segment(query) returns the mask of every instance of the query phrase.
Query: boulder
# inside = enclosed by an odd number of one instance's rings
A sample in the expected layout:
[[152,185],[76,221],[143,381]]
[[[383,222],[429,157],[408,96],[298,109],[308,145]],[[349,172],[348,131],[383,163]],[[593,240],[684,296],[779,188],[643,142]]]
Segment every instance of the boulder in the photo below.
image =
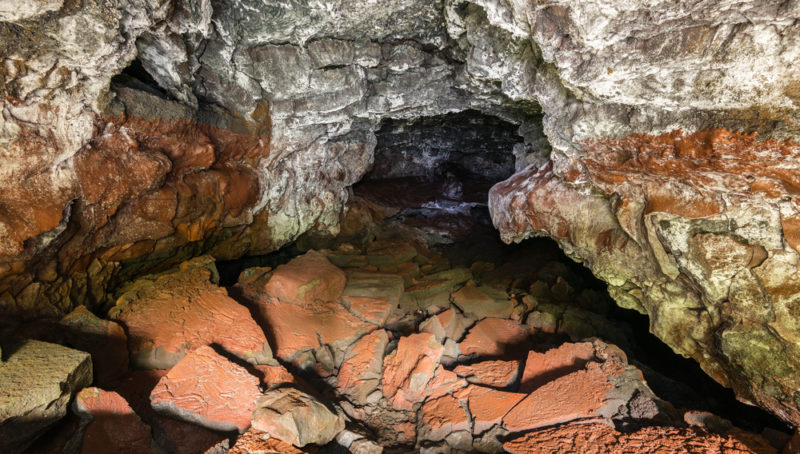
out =
[[378,330],[364,336],[350,347],[340,368],[337,377],[337,391],[348,398],[352,402],[359,405],[367,404],[368,396],[378,389],[382,375],[384,349],[388,343],[388,336],[385,330]]
[[91,354],[94,370],[95,384],[106,385],[115,383],[128,372],[129,362],[129,354],[127,346],[127,337],[121,326],[113,321],[101,319],[88,310],[85,306],[79,306],[60,320],[66,341],[73,347]]
[[453,370],[457,375],[465,378],[470,383],[497,388],[506,388],[510,387],[516,383],[519,376],[521,361],[488,360],[475,363],[468,365],[459,365]]
[[258,399],[252,417],[252,424],[254,429],[262,431],[284,442],[300,447],[310,444],[323,445],[333,440],[345,427],[344,418],[340,415],[333,412],[326,406],[312,396],[297,389],[289,387],[284,387],[267,391]]
[[163,453],[163,451],[152,448],[151,428],[141,420],[122,396],[115,392],[104,390],[94,387],[84,389],[76,396],[72,409],[82,418],[82,429],[78,432],[82,454],[112,454],[116,453],[125,454],[150,454]]
[[390,400],[391,405],[397,409],[410,410],[413,403],[424,400],[428,392],[428,383],[433,377],[443,351],[443,346],[435,340],[434,335],[427,333],[415,333],[400,339],[396,349],[384,358],[382,388],[383,395]]
[[512,356],[520,352],[528,350],[528,342],[531,332],[529,328],[513,320],[494,318],[486,318],[475,324],[470,330],[459,346],[461,355],[480,358]]
[[301,256],[292,259],[289,263],[277,267],[263,289],[264,293],[281,301],[294,303],[302,305],[312,305],[316,302],[336,301],[342,294],[346,283],[346,275],[342,270],[335,266],[321,253],[312,250]]
[[32,340],[11,339],[2,342],[4,361],[0,363],[0,452],[13,454],[22,452],[51,425],[66,416],[68,404],[73,394],[92,382],[92,366],[90,354],[58,345]]
[[526,360],[520,387],[520,392],[528,393],[545,384],[559,377],[584,368],[587,363],[595,359],[594,346],[588,342],[580,343],[565,343],[544,353],[530,351]]
[[226,290],[214,284],[217,272],[211,257],[205,256],[184,263],[178,268],[158,275],[142,278],[124,287],[115,305],[109,312],[109,317],[118,321],[126,327],[129,335],[128,343],[134,365],[140,368],[162,369],[172,367],[189,351],[200,346],[213,344],[218,345],[230,353],[253,364],[272,363],[272,353],[263,331],[252,318],[248,309],[229,297]]
[[453,304],[457,306],[468,317],[475,319],[481,319],[487,317],[509,318],[514,311],[514,303],[505,291],[501,291],[490,287],[478,287],[471,285],[466,285],[452,294]]
[[174,366],[157,384],[150,396],[152,407],[157,411],[171,417],[203,426],[212,430],[244,432],[249,426],[256,399],[260,396],[259,379],[249,374],[248,371],[218,354],[211,347],[203,346],[190,353]]

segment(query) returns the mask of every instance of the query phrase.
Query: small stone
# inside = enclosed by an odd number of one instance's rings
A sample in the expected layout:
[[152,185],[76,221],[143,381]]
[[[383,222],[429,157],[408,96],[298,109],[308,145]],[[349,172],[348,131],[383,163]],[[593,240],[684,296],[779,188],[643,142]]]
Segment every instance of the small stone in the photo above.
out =
[[493,361],[484,361],[468,365],[459,365],[453,371],[458,375],[466,378],[469,383],[477,384],[497,388],[508,388],[514,384],[519,376],[519,372],[521,363],[516,361],[491,360]]
[[473,450],[472,444],[473,440],[472,436],[470,432],[466,430],[460,431],[453,432],[447,435],[445,439],[446,443],[452,448],[465,452],[469,452]]
[[459,346],[462,355],[477,357],[501,357],[514,354],[526,346],[530,333],[529,329],[518,322],[511,320],[495,318],[487,318],[474,325]]
[[218,431],[230,431],[237,430],[241,433],[249,426],[256,399],[260,396],[259,380],[244,369],[216,353],[211,347],[204,346],[190,353],[170,370],[158,383],[152,392],[150,397],[153,408],[160,413]]
[[297,379],[284,367],[280,365],[259,365],[254,367],[261,375],[261,383],[265,388],[269,388],[284,384],[297,383]]
[[92,382],[92,362],[88,353],[49,343],[31,340],[8,340],[1,343],[6,357],[4,362],[0,363],[0,453],[20,453],[50,426],[66,415],[68,404],[73,394]]
[[452,339],[457,342],[462,338],[468,327],[472,322],[455,309],[451,308],[436,315],[430,317],[421,323],[419,327],[419,332],[428,332],[434,334],[439,342],[444,342],[446,338]]
[[558,322],[556,317],[550,313],[537,311],[533,311],[526,317],[525,323],[529,326],[541,332],[553,334],[557,332],[558,326]]
[[356,441],[350,446],[349,450],[351,454],[383,454],[383,447],[374,442],[370,440],[365,439],[361,439]]
[[530,351],[526,361],[519,392],[528,393],[545,384],[559,377],[584,368],[589,361],[595,360],[594,346],[588,342],[581,343],[565,343],[544,353]]
[[140,453],[155,453],[160,451],[151,449],[151,428],[141,420],[122,396],[115,392],[105,391],[94,387],[84,389],[76,395],[73,407],[74,411],[85,421],[86,427],[82,434],[76,434],[81,440],[81,453],[87,454]]
[[284,387],[265,392],[262,397],[258,399],[252,418],[253,428],[267,433],[271,436],[295,446],[302,447],[308,444],[324,445],[332,440],[344,429],[345,425],[343,417],[330,411],[327,407],[308,394],[294,388]]

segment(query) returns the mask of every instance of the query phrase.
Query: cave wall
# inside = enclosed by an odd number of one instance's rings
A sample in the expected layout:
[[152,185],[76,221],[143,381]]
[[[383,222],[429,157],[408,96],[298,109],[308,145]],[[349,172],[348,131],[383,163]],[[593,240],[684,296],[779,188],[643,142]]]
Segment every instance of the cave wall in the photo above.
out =
[[[800,353],[797,348],[798,241],[797,182],[798,90],[797,71],[800,1],[743,0],[674,2],[441,0],[322,1],[192,0],[46,0],[15,6],[15,0],[0,0],[0,313],[5,320],[58,315],[81,303],[100,309],[114,299],[106,291],[127,278],[206,251],[225,259],[274,250],[310,230],[335,233],[348,190],[374,164],[375,133],[384,119],[407,120],[475,109],[517,125],[525,143],[515,149],[517,174],[492,190],[489,204],[496,225],[507,242],[547,234],[606,281],[618,304],[649,314],[653,331],[679,353],[695,358],[711,376],[793,424],[800,424]],[[158,85],[158,90],[129,81],[110,82],[136,59]]]

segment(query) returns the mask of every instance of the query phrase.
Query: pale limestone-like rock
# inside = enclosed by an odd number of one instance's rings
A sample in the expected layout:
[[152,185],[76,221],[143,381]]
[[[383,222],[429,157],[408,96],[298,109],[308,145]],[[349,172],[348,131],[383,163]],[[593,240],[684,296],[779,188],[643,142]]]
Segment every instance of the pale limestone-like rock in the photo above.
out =
[[265,392],[258,400],[252,416],[253,428],[265,432],[282,441],[300,447],[310,444],[324,445],[332,440],[343,430],[345,425],[342,416],[334,413],[323,404],[311,396],[294,388],[283,387]]
[[189,354],[180,361],[160,380],[150,395],[151,406],[157,411],[166,415],[206,427],[213,430],[228,431],[237,430],[241,433],[249,427],[252,413],[255,407],[255,401],[260,397],[259,380],[244,369],[221,356],[209,347],[200,347]]
[[4,361],[0,363],[0,451],[11,453],[23,452],[28,445],[51,425],[66,415],[68,403],[74,393],[92,382],[92,364],[90,354],[53,344],[30,340],[5,340],[3,344]]
[[475,319],[481,319],[487,317],[509,318],[512,315],[514,306],[505,291],[499,291],[489,287],[478,287],[467,285],[452,294],[453,304],[457,306],[467,317]]

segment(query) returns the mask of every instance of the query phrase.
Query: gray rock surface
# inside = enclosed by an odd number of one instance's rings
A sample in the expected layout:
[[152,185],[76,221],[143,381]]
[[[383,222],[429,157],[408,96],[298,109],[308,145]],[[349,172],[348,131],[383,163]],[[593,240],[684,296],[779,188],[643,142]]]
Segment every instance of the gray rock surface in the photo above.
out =
[[22,452],[51,425],[65,416],[72,395],[92,382],[92,366],[90,354],[58,345],[32,340],[8,340],[3,342],[5,361],[0,364],[0,452],[13,454]]

